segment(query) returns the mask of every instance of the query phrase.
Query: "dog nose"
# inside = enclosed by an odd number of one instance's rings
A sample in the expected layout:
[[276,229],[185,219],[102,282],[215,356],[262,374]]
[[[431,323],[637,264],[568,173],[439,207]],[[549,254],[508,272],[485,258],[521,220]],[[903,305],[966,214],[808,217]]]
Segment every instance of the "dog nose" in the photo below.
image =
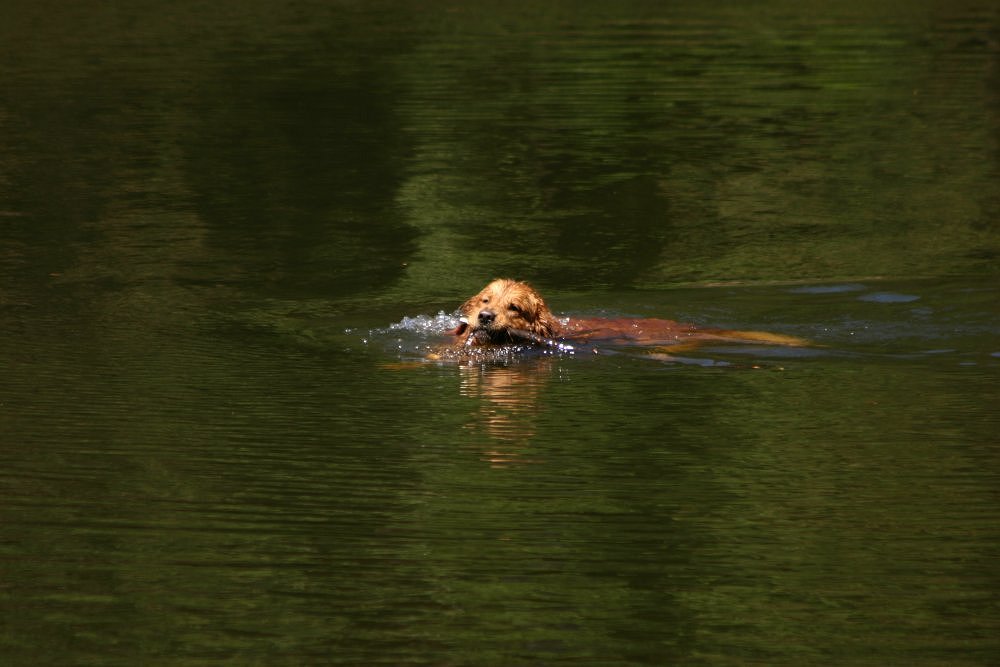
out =
[[484,309],[479,312],[478,317],[479,323],[483,325],[487,325],[493,322],[495,318],[495,314],[492,310]]

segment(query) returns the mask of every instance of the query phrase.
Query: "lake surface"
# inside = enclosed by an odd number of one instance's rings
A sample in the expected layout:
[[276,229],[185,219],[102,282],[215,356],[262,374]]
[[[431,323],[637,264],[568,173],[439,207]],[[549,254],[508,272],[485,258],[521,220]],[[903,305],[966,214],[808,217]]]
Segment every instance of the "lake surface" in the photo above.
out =
[[[689,3],[214,2],[46,4],[11,0],[0,9],[0,659],[4,665],[996,665],[1000,651],[1000,15],[995,2]],[[672,318],[714,327],[771,331],[813,340],[809,348],[715,345],[668,357],[659,350],[600,348],[452,363],[429,361],[458,305],[496,275],[531,280],[559,315]]]

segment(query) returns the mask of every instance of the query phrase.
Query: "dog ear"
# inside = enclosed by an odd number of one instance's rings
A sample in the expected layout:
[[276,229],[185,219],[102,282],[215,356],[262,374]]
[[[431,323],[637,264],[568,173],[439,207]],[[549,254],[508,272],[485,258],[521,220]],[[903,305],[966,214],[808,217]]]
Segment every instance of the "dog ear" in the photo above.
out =
[[525,309],[530,311],[530,317],[528,318],[531,323],[531,327],[532,333],[549,338],[553,337],[556,333],[558,329],[558,322],[551,312],[538,292],[532,287],[528,286],[525,302]]
[[555,317],[548,311],[543,302],[542,308],[533,328],[535,333],[546,338],[552,338],[558,333],[559,324]]

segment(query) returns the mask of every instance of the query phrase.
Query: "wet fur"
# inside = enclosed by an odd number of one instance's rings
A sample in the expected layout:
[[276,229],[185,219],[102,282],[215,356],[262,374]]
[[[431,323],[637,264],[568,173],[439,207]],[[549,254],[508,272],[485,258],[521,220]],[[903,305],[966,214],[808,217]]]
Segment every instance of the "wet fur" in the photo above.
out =
[[809,343],[801,339],[765,332],[706,329],[690,324],[656,318],[622,319],[595,318],[559,320],[554,316],[537,290],[527,283],[501,277],[491,282],[461,306],[461,324],[452,332],[458,345],[501,345],[513,343],[556,346],[561,341],[596,342],[665,346],[671,349],[695,346],[704,342],[746,342],[764,344],[801,346]]
[[460,307],[463,322],[454,333],[459,336],[466,335],[471,344],[502,344],[523,341],[534,342],[540,339],[552,339],[560,333],[560,324],[537,291],[526,283],[508,279],[495,279]]

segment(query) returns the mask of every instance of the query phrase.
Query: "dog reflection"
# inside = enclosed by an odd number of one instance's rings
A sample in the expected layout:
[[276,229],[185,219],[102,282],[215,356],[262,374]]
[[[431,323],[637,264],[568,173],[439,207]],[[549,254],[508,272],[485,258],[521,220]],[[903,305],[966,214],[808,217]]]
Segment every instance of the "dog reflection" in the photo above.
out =
[[484,433],[488,437],[491,447],[483,452],[483,457],[495,466],[532,462],[522,452],[536,433],[538,418],[542,411],[538,401],[552,370],[551,360],[538,359],[531,362],[519,362],[508,365],[470,364],[460,366],[461,377],[460,390],[461,395],[477,400],[478,404],[472,420],[465,427],[471,431]]

